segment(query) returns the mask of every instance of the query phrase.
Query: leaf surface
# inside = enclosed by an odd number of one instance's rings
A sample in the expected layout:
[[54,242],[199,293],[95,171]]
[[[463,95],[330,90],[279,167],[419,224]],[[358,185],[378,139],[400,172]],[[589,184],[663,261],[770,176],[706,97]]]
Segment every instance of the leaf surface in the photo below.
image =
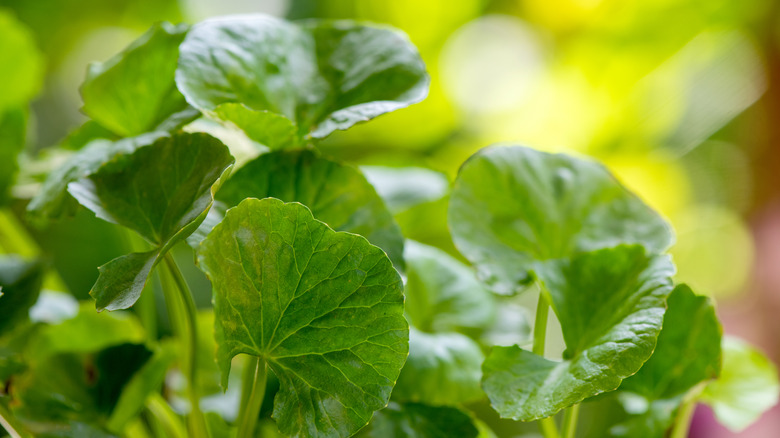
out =
[[630,392],[632,398],[628,399],[631,405],[641,405],[646,408],[635,413],[624,403],[628,412],[634,414],[626,422],[615,427],[613,433],[619,436],[634,436],[640,430],[648,437],[664,437],[667,430],[672,426],[678,409],[687,393],[700,383],[716,378],[720,374],[721,356],[721,327],[710,298],[698,296],[686,285],[678,285],[667,299],[668,309],[664,316],[663,326],[654,353],[636,374],[623,381],[620,387],[620,392]]
[[763,353],[741,340],[726,336],[723,343],[723,365],[720,377],[707,385],[700,399],[712,407],[718,421],[734,432],[738,432],[743,430],[755,421],[765,412],[777,404],[780,391],[777,368]]
[[[235,206],[247,197],[261,198],[272,197],[288,202],[298,202],[307,206],[312,212],[315,218],[327,224],[336,231],[345,231],[364,236],[373,244],[383,249],[397,267],[403,267],[403,237],[398,226],[380,198],[358,169],[323,157],[313,150],[289,150],[263,154],[234,173],[217,194],[217,199],[228,207]],[[213,220],[203,226],[214,224]]]
[[440,332],[467,329],[478,330],[486,328],[493,322],[496,312],[496,305],[490,292],[479,283],[470,268],[440,249],[407,239],[404,249],[407,279],[405,289],[406,300],[405,309],[412,325],[424,331]]
[[105,62],[91,64],[81,90],[84,103],[83,111],[102,125],[121,136],[134,136],[150,131],[174,114],[186,108],[187,104],[175,85],[174,76],[177,65],[179,46],[187,32],[188,26],[183,24],[175,26],[167,22],[154,25],[144,34],[124,50]]
[[182,133],[160,138],[150,145],[141,147],[127,154],[119,154],[88,176],[68,185],[70,194],[101,219],[124,226],[138,233],[154,247],[151,251],[126,255],[113,260],[100,268],[100,275],[90,294],[96,299],[98,309],[116,310],[132,306],[138,298],[153,267],[169,248],[193,232],[202,222],[213,202],[214,193],[234,162],[226,146],[216,139],[205,134],[186,134]]
[[480,384],[482,373],[481,368],[484,356],[478,344],[470,338],[460,333],[426,333],[411,328],[410,332],[409,347],[409,356],[393,391],[393,400],[419,402],[434,406],[447,405],[456,405],[477,400],[484,397]]
[[537,274],[548,292],[551,305],[560,322],[566,346],[562,361],[550,360],[515,346],[494,348],[483,365],[483,388],[501,417],[525,421],[549,417],[562,409],[598,394],[616,389],[623,379],[636,373],[653,352],[662,324],[666,299],[672,289],[671,278],[675,270],[668,256],[647,255],[642,246],[618,246],[548,263]]
[[361,438],[448,438],[452,437],[467,438],[475,438],[479,436],[479,431],[469,416],[462,411],[453,407],[437,407],[416,403],[405,403],[401,404],[393,402],[386,408],[376,414],[367,428],[360,432],[357,436]]
[[217,359],[223,374],[223,387],[227,381],[231,359],[241,353],[262,357],[280,380],[281,387],[275,398],[273,414],[281,431],[290,436],[347,437],[367,424],[374,411],[385,406],[408,352],[408,326],[403,316],[402,281],[385,254],[362,237],[333,230],[314,218],[307,208],[297,203],[286,204],[272,197],[261,200],[249,198],[228,211],[225,218],[204,240],[198,251],[199,264],[211,280],[214,294]]
[[449,182],[444,174],[426,168],[416,167],[360,166],[361,170],[383,199],[391,211],[395,214],[405,211],[415,206],[425,203],[440,200],[449,193]]
[[0,115],[11,109],[24,107],[38,92],[42,84],[44,72],[43,57],[35,44],[35,36],[7,10],[0,10],[0,65],[4,66],[0,71],[0,83],[2,87],[0,94]]
[[467,160],[461,168],[452,190],[448,216],[454,242],[460,251],[477,269],[479,277],[497,293],[509,295],[522,291],[531,280],[529,273],[545,261],[571,257],[577,254],[626,243],[641,243],[651,252],[662,252],[674,241],[671,229],[663,219],[625,188],[599,163],[562,154],[550,154],[519,146],[485,148]]
[[384,28],[377,28],[346,21],[309,21],[294,23],[258,14],[212,18],[193,26],[180,48],[179,66],[176,73],[176,82],[189,103],[204,112],[212,112],[223,103],[240,103],[255,111],[268,111],[284,117],[294,124],[300,137],[324,138],[336,129],[346,129],[355,124],[420,101],[426,96],[429,81],[423,62],[413,45],[399,32]]
[[25,111],[20,109],[9,110],[4,112],[0,111],[0,152],[0,206],[5,204],[10,199],[10,191],[15,181],[19,169],[18,162],[18,156],[24,148],[25,142],[27,115]]

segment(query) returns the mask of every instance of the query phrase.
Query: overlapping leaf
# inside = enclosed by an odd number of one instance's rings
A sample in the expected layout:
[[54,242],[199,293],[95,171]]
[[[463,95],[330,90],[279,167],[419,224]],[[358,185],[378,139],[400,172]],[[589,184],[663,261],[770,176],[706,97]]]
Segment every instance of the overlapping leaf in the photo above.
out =
[[81,90],[84,103],[83,111],[103,126],[121,136],[132,136],[151,131],[176,113],[185,110],[188,105],[176,87],[174,79],[180,45],[189,29],[187,25],[175,26],[166,22],[155,25],[123,51],[105,62],[91,64]]
[[279,129],[285,124],[293,129],[298,137],[322,138],[338,129],[346,129],[353,125],[422,100],[427,93],[428,79],[423,62],[413,45],[399,32],[383,28],[376,28],[345,21],[310,21],[293,23],[263,15],[245,15],[210,19],[193,26],[180,48],[179,66],[176,73],[176,82],[189,103],[202,111],[213,114],[222,103],[242,103],[251,114],[244,110],[238,120],[253,119],[262,126],[272,122]]
[[384,253],[360,236],[334,231],[314,218],[307,208],[297,203],[286,204],[274,198],[259,200],[249,198],[230,211],[202,243],[198,252],[199,263],[213,283],[218,362],[223,372],[223,385],[227,380],[231,358],[240,353],[258,356],[264,359],[279,379],[281,387],[275,398],[273,414],[281,431],[289,436],[349,437],[367,424],[374,411],[385,406],[408,352],[408,327],[403,315],[403,300],[401,279]]
[[104,164],[108,162],[118,155],[131,153],[141,147],[151,145],[166,134],[162,132],[154,132],[116,141],[104,139],[99,139],[91,141],[82,149],[69,158],[65,163],[50,174],[36,195],[28,205],[27,210],[31,220],[36,223],[40,224],[74,213],[79,204],[67,191],[68,185],[95,172]]
[[444,174],[429,169],[418,167],[395,167],[373,166],[361,166],[361,170],[369,181],[376,189],[379,194],[393,213],[397,214],[424,203],[439,200],[446,196],[449,190],[449,182]]
[[116,310],[132,306],[138,298],[152,269],[163,254],[174,244],[194,231],[204,219],[213,201],[214,193],[233,163],[227,147],[219,141],[205,134],[176,134],[169,137],[162,137],[149,146],[141,147],[128,154],[120,154],[88,176],[68,185],[69,192],[83,205],[95,213],[97,217],[132,229],[154,246],[149,252],[133,253],[115,259],[100,268],[100,275],[90,294],[96,299],[98,309]]
[[548,417],[565,408],[597,394],[616,389],[623,379],[637,372],[653,351],[662,325],[666,299],[672,289],[670,277],[675,271],[668,257],[648,255],[642,246],[619,246],[578,255],[546,264],[536,274],[548,291],[551,304],[560,322],[566,346],[562,362],[550,360],[516,347],[495,347],[483,365],[483,387],[493,406],[502,417],[526,421]]
[[[668,309],[664,317],[663,328],[658,338],[656,349],[651,357],[636,374],[623,381],[619,390],[631,393],[643,399],[641,404],[647,408],[639,413],[628,409],[635,416],[613,430],[614,435],[633,436],[640,430],[645,436],[662,438],[673,423],[674,417],[687,392],[701,382],[716,378],[719,374],[721,361],[721,328],[711,302],[707,297],[696,296],[687,285],[676,286],[668,299]],[[632,405],[638,404],[636,400],[632,400]]]
[[[395,221],[374,189],[356,168],[320,156],[317,152],[310,150],[290,150],[263,154],[234,173],[217,194],[217,199],[226,206],[234,206],[247,197],[263,198],[272,197],[288,202],[299,202],[310,208],[315,218],[324,222],[336,231],[346,231],[364,236],[373,244],[383,249],[397,267],[403,267],[403,237]],[[202,226],[212,226],[220,219],[213,217]],[[192,239],[202,238],[208,231],[201,229]]]
[[529,272],[545,261],[571,257],[579,253],[610,247],[623,243],[643,244],[651,253],[665,250],[673,240],[671,229],[658,215],[627,190],[601,165],[595,162],[559,154],[549,154],[518,146],[486,148],[471,157],[461,168],[451,195],[449,213],[449,222],[455,244],[464,256],[474,264],[480,277],[498,293],[511,294],[521,291],[531,279]]

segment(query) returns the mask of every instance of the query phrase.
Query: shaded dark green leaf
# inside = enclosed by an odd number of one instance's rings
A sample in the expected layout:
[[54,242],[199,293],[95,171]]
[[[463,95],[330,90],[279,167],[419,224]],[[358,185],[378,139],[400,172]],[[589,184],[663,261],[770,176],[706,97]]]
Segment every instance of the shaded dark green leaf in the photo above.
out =
[[205,239],[198,250],[199,263],[211,280],[214,289],[215,329],[218,346],[217,360],[223,372],[223,386],[227,381],[231,358],[241,353],[262,357],[279,379],[281,387],[275,398],[273,415],[281,431],[287,435],[341,437],[350,436],[367,424],[373,412],[385,406],[408,352],[408,327],[403,315],[402,281],[384,252],[358,235],[334,231],[314,218],[307,208],[297,203],[285,204],[274,198],[259,200],[249,198],[228,211],[225,218]]
[[150,145],[166,134],[161,132],[155,132],[134,137],[119,140],[115,142],[105,139],[95,139],[73,155],[61,166],[50,174],[37,194],[28,205],[27,210],[31,220],[35,223],[42,224],[66,215],[72,215],[77,209],[79,204],[67,191],[68,184],[87,176],[96,171],[104,164],[120,154],[130,153],[140,147]]
[[410,332],[409,347],[409,356],[393,391],[393,400],[419,402],[431,405],[455,405],[481,399],[484,395],[480,386],[482,374],[481,368],[484,357],[478,344],[470,338],[460,333],[425,333],[411,328]]
[[81,90],[84,103],[83,111],[102,125],[121,136],[129,136],[138,135],[152,130],[172,115],[186,108],[187,104],[175,85],[174,78],[180,44],[183,40],[188,29],[187,25],[174,26],[166,21],[153,26],[143,35],[124,50],[105,62],[91,64]]
[[288,202],[299,202],[310,208],[315,218],[324,222],[337,231],[346,231],[361,235],[386,252],[396,267],[403,267],[403,237],[398,226],[380,198],[358,169],[320,156],[317,152],[310,150],[273,151],[260,156],[234,173],[217,194],[217,199],[230,208],[248,197],[262,198],[273,197]]
[[239,103],[255,111],[269,111],[285,118],[295,125],[299,136],[324,137],[338,129],[346,129],[355,124],[420,101],[426,96],[429,80],[419,54],[405,36],[394,30],[371,27],[347,21],[311,21],[293,23],[263,15],[245,15],[210,19],[193,26],[181,46],[176,82],[190,104],[206,113],[213,113],[220,104]]
[[560,322],[566,346],[562,362],[550,360],[515,346],[494,348],[483,365],[483,387],[493,406],[502,417],[525,421],[549,417],[562,409],[598,394],[616,389],[623,379],[636,373],[653,352],[662,324],[666,299],[672,289],[671,278],[675,270],[668,257],[647,255],[642,246],[618,246],[547,263],[537,274],[547,291],[552,306]]
[[130,307],[138,298],[153,267],[169,248],[192,233],[202,222],[213,202],[214,193],[234,162],[226,146],[216,139],[206,134],[182,134],[160,138],[151,145],[138,148],[130,153],[118,155],[88,176],[68,185],[69,192],[83,205],[108,222],[116,223],[135,231],[155,247],[150,252],[129,254],[113,260],[100,268],[100,275],[90,294],[96,299],[98,309],[114,310]]
[[623,243],[641,243],[651,252],[662,252],[673,242],[672,231],[663,219],[623,186],[600,163],[560,154],[550,154],[523,147],[508,147],[489,147],[472,156],[461,168],[451,195],[449,211],[449,222],[455,244],[464,256],[477,268],[479,277],[498,293],[511,294],[521,291],[531,280],[529,272],[544,261],[571,257],[578,253],[610,247]]
[[376,413],[370,424],[356,436],[363,438],[449,438],[453,437],[466,438],[475,438],[479,436],[479,431],[469,415],[453,407],[436,407],[415,403],[407,403],[401,404],[393,402],[386,408]]

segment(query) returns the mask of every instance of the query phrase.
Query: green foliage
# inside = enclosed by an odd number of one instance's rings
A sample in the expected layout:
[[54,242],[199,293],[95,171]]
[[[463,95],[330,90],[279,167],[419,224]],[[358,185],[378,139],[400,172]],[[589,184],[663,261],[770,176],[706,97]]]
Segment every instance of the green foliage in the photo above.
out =
[[526,421],[548,417],[589,397],[616,389],[623,379],[637,372],[653,351],[662,324],[666,298],[672,289],[670,276],[675,272],[668,257],[647,255],[643,246],[620,246],[579,255],[549,264],[538,274],[562,327],[566,348],[561,362],[549,360],[515,346],[494,348],[484,365],[483,387],[493,406],[503,417]]
[[449,208],[449,220],[456,246],[477,268],[480,278],[501,294],[516,294],[533,279],[529,273],[547,261],[572,257],[579,253],[610,247],[623,243],[639,243],[645,245],[649,252],[660,252],[669,247],[673,239],[671,229],[658,215],[627,190],[601,165],[595,162],[560,154],[549,154],[522,147],[492,147],[480,151],[463,164],[454,185]]
[[199,263],[215,286],[215,331],[218,345],[217,360],[223,372],[222,383],[226,385],[232,357],[240,353],[257,356],[266,361],[282,384],[274,404],[274,416],[282,433],[298,436],[349,436],[365,425],[375,410],[385,406],[408,351],[408,328],[403,316],[403,297],[400,277],[385,254],[362,237],[333,230],[313,218],[312,214],[304,205],[267,198],[263,200],[248,199],[229,211],[224,219],[204,240],[198,252]]
[[[255,14],[210,19],[194,25],[156,24],[121,53],[90,68],[81,89],[87,120],[59,143],[63,164],[37,179],[44,182],[26,207],[30,224],[42,226],[86,208],[86,223],[107,222],[135,232],[106,254],[123,254],[101,266],[88,303],[69,298],[57,272],[38,260],[47,258],[10,209],[0,213],[0,250],[24,255],[0,255],[0,419],[12,436],[247,437],[487,437],[528,432],[514,421],[539,421],[543,436],[574,438],[581,402],[592,401],[582,411],[596,416],[589,434],[656,437],[685,435],[695,402],[709,403],[722,423],[735,430],[744,428],[778,401],[777,371],[768,359],[751,347],[722,337],[713,302],[674,282],[675,265],[665,252],[675,239],[669,225],[598,162],[516,146],[483,148],[463,164],[451,189],[446,175],[423,167],[399,167],[395,157],[360,168],[346,162],[324,137],[424,99],[430,82],[418,50],[397,30],[348,21],[288,21]],[[0,59],[15,67],[0,74],[0,206],[21,190],[14,185],[27,122],[28,105],[38,89],[41,65],[29,34],[8,15],[0,11]],[[556,318],[566,350],[546,353],[548,318]],[[540,294],[531,343],[526,296]],[[195,263],[181,256],[185,239],[195,251]],[[76,259],[93,250],[86,244],[69,250]],[[432,148],[425,160],[453,160]],[[564,409],[561,435],[551,417]],[[333,159],[314,148],[337,153]]]
[[[217,112],[219,118],[237,114],[236,122],[241,128],[247,118],[253,118],[257,124],[284,129],[282,116],[300,137],[323,138],[333,132],[422,100],[427,93],[428,79],[424,66],[415,48],[397,31],[376,28],[345,21],[325,22],[312,21],[292,23],[261,15],[248,15],[210,19],[192,27],[180,48],[181,54],[176,75],[177,84],[189,103],[204,112]],[[239,103],[246,106],[238,114],[216,108],[225,103]]]
[[116,310],[130,307],[138,299],[152,269],[163,255],[176,243],[191,234],[205,218],[221,180],[231,168],[234,161],[227,149],[221,142],[205,134],[177,134],[169,137],[162,137],[149,146],[139,148],[129,154],[120,154],[88,176],[68,185],[69,192],[83,205],[95,213],[97,217],[133,230],[154,246],[152,250],[142,253],[134,253],[114,259],[100,268],[100,277],[90,293],[96,300],[98,309]]

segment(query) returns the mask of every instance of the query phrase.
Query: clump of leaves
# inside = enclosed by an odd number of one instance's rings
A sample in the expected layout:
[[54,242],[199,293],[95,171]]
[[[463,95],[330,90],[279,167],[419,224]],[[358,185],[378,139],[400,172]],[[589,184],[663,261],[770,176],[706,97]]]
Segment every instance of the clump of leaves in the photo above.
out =
[[[613,396],[623,406],[620,419],[599,432],[603,436],[684,436],[695,403],[708,403],[727,426],[742,429],[777,401],[777,379],[772,364],[750,346],[723,339],[711,300],[674,281],[675,267],[666,252],[674,240],[670,226],[599,164],[588,159],[543,153],[519,145],[481,149],[463,165],[451,189],[442,176],[423,169],[358,168],[317,152],[318,142],[332,133],[423,100],[429,83],[424,64],[410,41],[397,30],[344,21],[291,22],[260,15],[215,18],[190,26],[159,23],[111,60],[91,66],[81,90],[89,120],[61,143],[73,156],[50,175],[28,207],[29,221],[40,226],[85,208],[100,219],[127,229],[128,253],[104,264],[91,291],[96,303],[78,303],[67,295],[41,291],[48,268],[37,260],[15,256],[0,257],[0,379],[0,420],[13,436],[129,436],[492,437],[485,409],[519,422],[537,421],[545,437],[575,437],[580,404]],[[423,204],[447,202],[452,239],[464,258],[404,237],[396,219]],[[210,280],[214,307],[199,311],[172,249],[185,240],[195,252],[195,264]],[[15,157],[25,122],[18,100],[0,113],[0,125],[10,127],[0,146]],[[559,358],[544,353],[550,307],[561,326],[565,350]],[[157,332],[155,290],[162,290],[173,337]],[[532,334],[517,295],[539,294]],[[254,149],[249,159],[234,159],[247,144]],[[3,177],[0,194],[7,193],[11,180]],[[748,376],[739,372],[741,366],[755,370]],[[244,137],[221,136],[226,130]]]

